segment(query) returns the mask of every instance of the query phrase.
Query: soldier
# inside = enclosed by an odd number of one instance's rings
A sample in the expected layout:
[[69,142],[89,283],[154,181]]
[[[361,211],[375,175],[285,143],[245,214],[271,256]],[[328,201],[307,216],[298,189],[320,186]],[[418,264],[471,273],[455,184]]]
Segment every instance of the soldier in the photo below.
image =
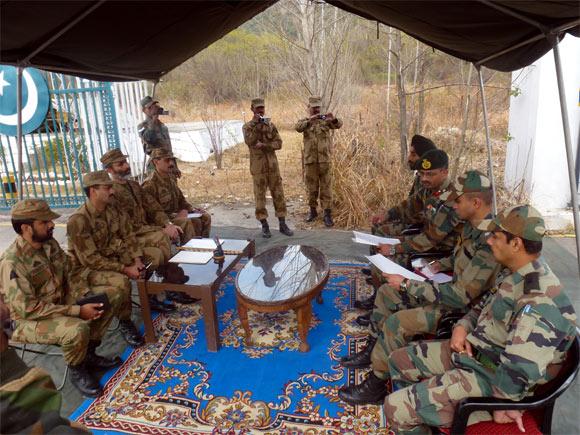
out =
[[324,212],[324,223],[328,228],[334,225],[331,215],[332,199],[332,190],[330,163],[330,157],[332,145],[331,130],[341,128],[343,123],[331,113],[321,114],[321,97],[309,97],[309,117],[301,119],[295,124],[295,130],[303,135],[304,146],[303,157],[305,180],[309,196],[309,202],[310,212],[305,222],[313,222],[318,215],[317,211],[318,197]]
[[[185,243],[195,236],[200,236],[205,238],[209,237],[211,229],[211,215],[206,211],[199,208],[195,208],[187,202],[182,192],[179,188],[176,181],[171,174],[175,167],[175,158],[171,151],[161,148],[153,150],[151,158],[156,171],[146,179],[143,184],[143,190],[156,200],[160,205],[166,216],[166,220],[172,219],[173,223],[181,228],[182,232],[181,237],[181,244]],[[202,217],[188,218],[188,214],[193,212],[200,213]]]
[[[142,112],[146,115],[146,119],[138,125],[137,129],[143,145],[145,154],[150,155],[155,148],[162,148],[168,151],[172,152],[172,144],[167,126],[159,120],[159,115],[167,114],[160,106],[158,101],[149,96],[145,96],[141,101]],[[177,167],[177,163],[175,163],[172,173],[179,178],[182,174]]]
[[[85,396],[97,397],[102,391],[97,380],[89,370],[96,368],[112,368],[121,363],[120,358],[110,359],[98,356],[95,352],[112,319],[118,312],[122,303],[121,296],[107,283],[95,284],[90,287],[83,281],[73,279],[70,259],[53,237],[54,219],[58,217],[43,200],[27,199],[14,204],[11,215],[13,227],[18,236],[0,259],[0,275],[2,291],[12,312],[15,327],[12,338],[16,341],[25,343],[54,344],[61,347],[65,363],[69,366],[72,384]],[[104,309],[103,303],[84,303],[80,306],[77,301],[93,293],[106,293],[111,307]]]
[[485,233],[476,227],[484,219],[491,218],[492,193],[490,180],[479,171],[467,171],[464,175],[460,176],[454,190],[444,193],[441,200],[454,201],[453,207],[460,218],[467,221],[452,256],[442,260],[431,266],[434,272],[452,270],[454,275],[451,282],[439,284],[429,280],[424,281],[410,280],[400,275],[386,275],[388,283],[380,287],[375,302],[375,308],[372,312],[370,334],[366,348],[360,352],[342,359],[341,364],[345,367],[365,367],[372,363],[372,371],[362,384],[350,387],[343,387],[339,392],[339,397],[346,402],[353,404],[375,403],[383,399],[387,393],[386,382],[389,376],[387,364],[388,357],[393,350],[403,347],[417,334],[434,334],[439,321],[444,314],[451,312],[467,312],[470,306],[479,300],[482,294],[491,288],[501,267],[494,259]]
[[132,227],[126,214],[121,212],[112,204],[113,184],[106,171],[95,171],[83,175],[83,183],[87,200],[69,219],[67,224],[68,250],[73,259],[73,275],[87,279],[90,286],[104,286],[114,287],[122,299],[122,305],[119,314],[119,328],[125,340],[132,346],[142,346],[143,339],[136,329],[131,319],[131,280],[143,277],[146,268],[142,260],[143,252],[132,231]]
[[[494,291],[490,292],[457,323],[450,340],[427,342],[394,351],[388,360],[392,381],[402,388],[387,397],[384,406],[386,416],[395,433],[423,433],[429,429],[425,426],[450,427],[458,401],[470,397],[491,397],[518,401],[531,394],[535,386],[548,382],[557,374],[576,335],[576,314],[558,279],[541,257],[542,239],[545,232],[544,220],[535,209],[526,204],[505,209],[495,219],[482,222],[478,228],[483,231],[492,231],[488,241],[496,260],[508,268],[511,273]],[[522,431],[521,411],[494,411],[495,422],[518,422]],[[491,418],[488,414],[475,413],[469,423]]]
[[281,149],[282,141],[277,129],[270,119],[265,117],[265,106],[263,98],[254,98],[251,103],[251,109],[254,114],[253,118],[243,125],[244,140],[250,151],[250,170],[253,180],[253,185],[256,204],[255,214],[262,226],[262,236],[269,239],[271,235],[267,219],[268,215],[266,208],[266,192],[269,188],[272,197],[276,216],[279,220],[279,230],[283,235],[292,236],[292,232],[285,222],[286,206],[281,178],[275,151]]

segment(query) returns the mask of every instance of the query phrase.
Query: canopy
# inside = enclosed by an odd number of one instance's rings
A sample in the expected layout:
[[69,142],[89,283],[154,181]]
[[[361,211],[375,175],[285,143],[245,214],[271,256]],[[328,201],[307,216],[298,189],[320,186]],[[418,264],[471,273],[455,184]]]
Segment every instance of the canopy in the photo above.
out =
[[[156,80],[218,39],[272,5],[274,1],[122,1],[115,0],[85,1],[51,1],[3,0],[0,4],[0,63],[28,66],[106,81],[120,81],[142,79]],[[442,1],[438,0],[416,1],[378,1],[328,0],[330,4],[369,19],[378,21],[401,30],[425,43],[449,54],[476,64],[503,71],[511,71],[530,64],[552,48],[544,36],[550,32],[579,31],[580,11],[577,0],[542,1],[538,0],[493,1],[479,0]]]

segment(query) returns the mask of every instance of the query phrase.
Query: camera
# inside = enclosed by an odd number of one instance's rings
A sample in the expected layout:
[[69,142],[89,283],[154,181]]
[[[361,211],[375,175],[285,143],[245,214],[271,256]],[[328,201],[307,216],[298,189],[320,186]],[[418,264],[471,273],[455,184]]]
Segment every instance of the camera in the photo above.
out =
[[268,125],[270,122],[270,118],[265,117],[261,116],[260,115],[259,122],[260,123]]
[[160,115],[169,115],[169,111],[164,110],[164,108],[160,107],[159,106],[157,114]]
[[326,120],[326,116],[327,115],[321,114],[317,117],[322,120]]

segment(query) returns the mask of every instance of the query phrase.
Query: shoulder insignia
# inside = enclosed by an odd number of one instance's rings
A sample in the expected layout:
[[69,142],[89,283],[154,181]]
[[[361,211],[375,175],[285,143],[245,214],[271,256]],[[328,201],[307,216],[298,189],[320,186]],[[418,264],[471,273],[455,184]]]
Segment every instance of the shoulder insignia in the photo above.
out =
[[537,272],[532,272],[524,276],[524,285],[523,283],[524,289],[523,288],[524,294],[527,294],[531,292],[531,291],[540,290],[539,279],[539,273]]
[[18,277],[18,276],[14,270],[13,269],[10,273],[10,277],[11,281],[13,279],[17,279]]

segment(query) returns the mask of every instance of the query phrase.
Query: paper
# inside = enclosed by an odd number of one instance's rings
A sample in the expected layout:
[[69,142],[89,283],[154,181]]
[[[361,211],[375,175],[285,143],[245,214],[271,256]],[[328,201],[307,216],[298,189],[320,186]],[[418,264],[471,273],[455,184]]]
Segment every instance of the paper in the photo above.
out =
[[[195,238],[190,240],[180,248],[185,249],[205,251],[204,250],[212,251],[216,248],[216,244],[214,240],[210,238],[196,239]],[[241,253],[249,245],[249,241],[245,240],[231,239],[219,239],[222,244],[222,248],[225,253]]]
[[417,274],[406,269],[380,254],[377,254],[372,256],[366,256],[372,264],[373,264],[377,267],[384,273],[401,275],[407,278],[414,280],[423,282],[425,279],[424,277]]
[[187,218],[188,216],[188,219],[196,218],[200,218],[202,217],[202,213],[196,212],[191,212],[193,213],[188,213]]
[[412,265],[414,269],[419,269],[421,274],[425,276],[428,279],[440,284],[450,282],[452,281],[453,277],[445,273],[433,273],[429,266],[429,262],[423,258],[419,258],[412,261]]
[[354,236],[353,241],[356,243],[364,244],[368,245],[377,246],[380,244],[384,244],[395,245],[400,243],[399,239],[383,237],[376,236],[369,234],[353,231]]
[[174,263],[201,264],[207,264],[211,258],[212,260],[213,254],[211,251],[204,252],[196,251],[198,252],[188,251],[180,251],[168,261]]

